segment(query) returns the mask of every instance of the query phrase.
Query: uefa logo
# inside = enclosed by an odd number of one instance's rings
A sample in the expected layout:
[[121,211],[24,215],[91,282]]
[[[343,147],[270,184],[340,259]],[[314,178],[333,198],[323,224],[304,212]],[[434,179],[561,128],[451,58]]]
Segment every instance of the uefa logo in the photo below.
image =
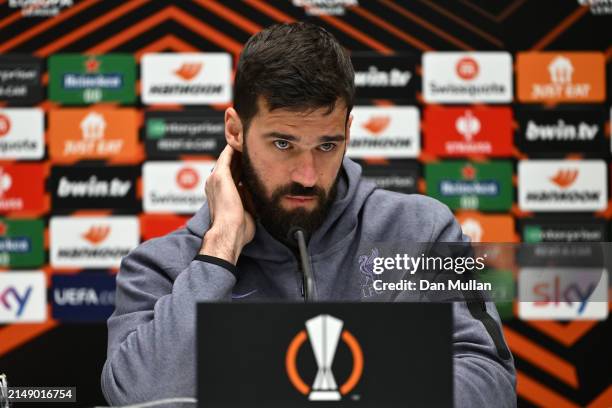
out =
[[[343,329],[344,321],[327,314],[321,314],[305,322],[306,329],[299,332],[291,341],[286,354],[286,368],[289,379],[293,386],[301,393],[308,396],[310,401],[337,401],[354,389],[362,375],[364,362],[362,349],[355,337],[348,331]],[[318,368],[314,382],[312,386],[307,385],[299,374],[297,367],[297,354],[308,338],[309,339]],[[349,376],[342,385],[338,386],[331,369],[340,339],[346,344],[352,355],[353,367]]]

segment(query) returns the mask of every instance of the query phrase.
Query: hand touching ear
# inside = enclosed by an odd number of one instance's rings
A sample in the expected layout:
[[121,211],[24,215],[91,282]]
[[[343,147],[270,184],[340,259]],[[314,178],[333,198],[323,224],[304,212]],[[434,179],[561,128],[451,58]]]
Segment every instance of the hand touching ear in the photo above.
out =
[[248,195],[239,181],[239,172],[240,166],[234,155],[239,154],[231,146],[227,145],[219,157],[212,172],[207,179],[205,190],[210,211],[211,223],[209,230],[205,233],[200,254],[218,257],[235,265],[244,246],[253,239],[255,232],[255,225],[253,217],[245,207],[243,200],[248,203]]

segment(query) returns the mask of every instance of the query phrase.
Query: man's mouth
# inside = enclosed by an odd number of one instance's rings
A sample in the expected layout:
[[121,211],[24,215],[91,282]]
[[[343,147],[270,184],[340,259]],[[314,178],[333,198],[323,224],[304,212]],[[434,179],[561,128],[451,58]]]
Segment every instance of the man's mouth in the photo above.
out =
[[303,204],[309,204],[315,202],[317,197],[315,196],[310,196],[290,195],[285,195],[284,197],[289,203],[298,205]]

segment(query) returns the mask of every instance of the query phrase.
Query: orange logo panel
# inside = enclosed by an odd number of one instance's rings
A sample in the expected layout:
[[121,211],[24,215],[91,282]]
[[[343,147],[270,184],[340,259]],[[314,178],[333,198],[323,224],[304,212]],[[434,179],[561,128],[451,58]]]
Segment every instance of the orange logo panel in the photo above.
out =
[[517,54],[517,90],[519,102],[542,102],[546,103],[569,102],[603,102],[605,98],[605,59],[603,54],[599,52],[527,52]]
[[469,236],[473,242],[487,242],[506,243],[515,242],[514,221],[512,217],[508,215],[493,215],[483,214],[476,212],[466,211],[455,215],[461,226],[463,233]]
[[108,160],[125,163],[136,162],[140,160],[138,141],[138,116],[136,110],[132,109],[60,109],[49,111],[49,149],[51,161],[62,163],[71,163],[81,160]]

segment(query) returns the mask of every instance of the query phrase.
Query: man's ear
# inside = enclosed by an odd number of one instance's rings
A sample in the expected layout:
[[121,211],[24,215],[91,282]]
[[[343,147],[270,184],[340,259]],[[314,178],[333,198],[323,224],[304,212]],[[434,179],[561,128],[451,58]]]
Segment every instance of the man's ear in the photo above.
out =
[[244,136],[243,131],[243,126],[240,118],[234,108],[230,107],[225,110],[225,115],[224,119],[225,125],[225,134],[226,142],[235,150],[241,152],[243,151]]

